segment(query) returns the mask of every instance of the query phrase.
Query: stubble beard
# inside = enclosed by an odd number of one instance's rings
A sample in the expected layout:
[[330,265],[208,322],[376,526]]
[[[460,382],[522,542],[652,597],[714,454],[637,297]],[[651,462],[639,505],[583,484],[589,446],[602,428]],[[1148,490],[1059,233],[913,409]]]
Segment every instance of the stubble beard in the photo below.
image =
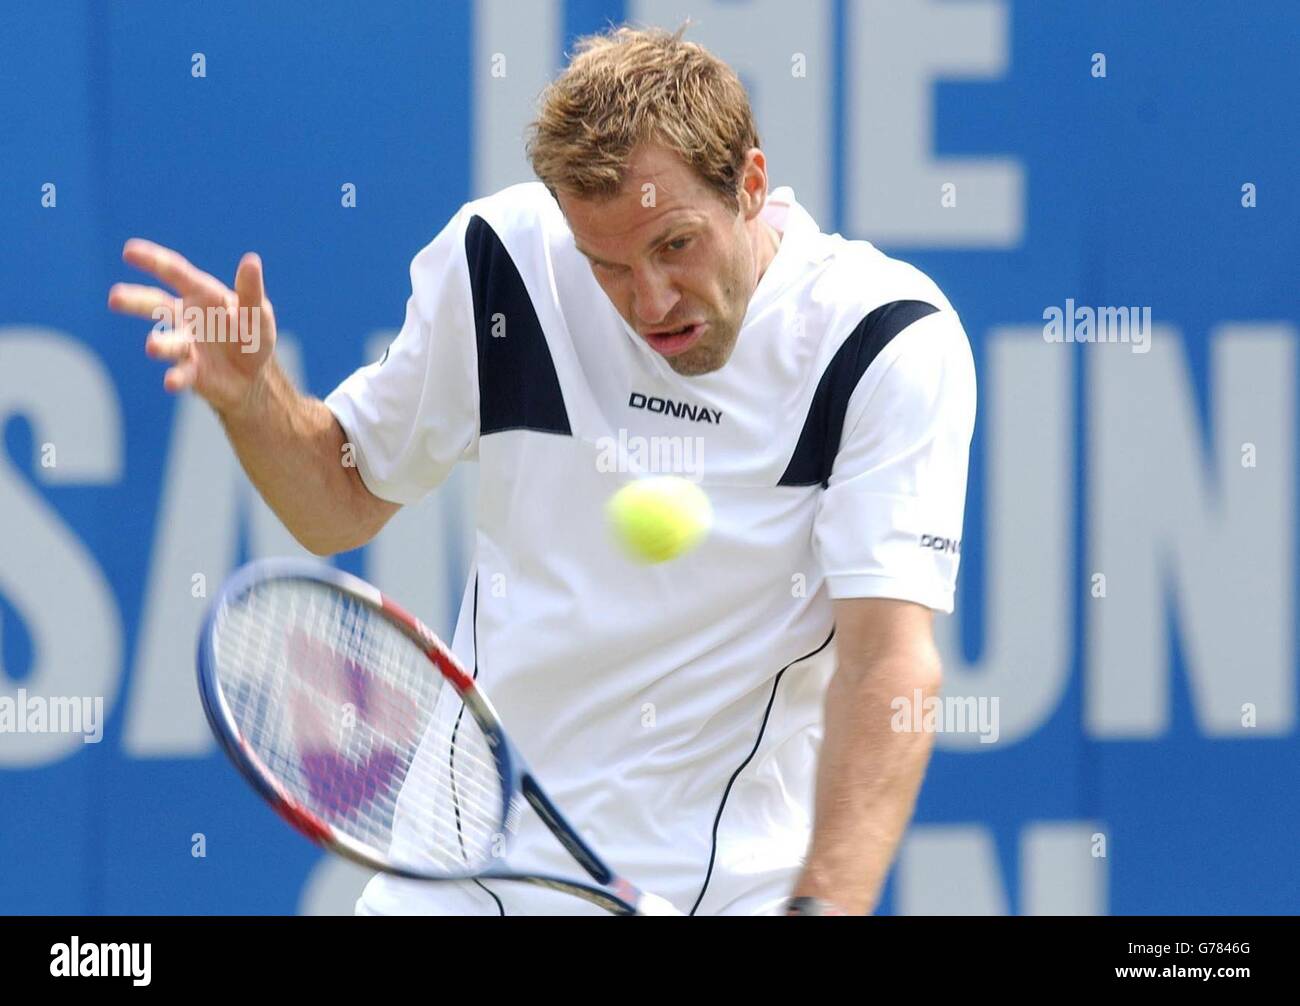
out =
[[688,377],[699,376],[719,369],[728,361],[738,340],[738,326],[733,323],[711,320],[705,338],[687,352],[673,357],[667,357],[666,361],[677,374]]

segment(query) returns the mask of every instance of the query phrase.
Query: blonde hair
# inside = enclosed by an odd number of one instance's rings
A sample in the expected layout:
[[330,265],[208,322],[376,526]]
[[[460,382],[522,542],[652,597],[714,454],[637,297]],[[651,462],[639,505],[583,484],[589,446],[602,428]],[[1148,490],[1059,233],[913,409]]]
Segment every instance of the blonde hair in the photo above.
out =
[[585,198],[613,196],[621,186],[631,151],[643,142],[657,142],[674,152],[733,207],[737,205],[741,170],[748,150],[760,142],[745,87],[729,66],[700,45],[683,40],[685,25],[675,32],[624,27],[579,39],[568,67],[543,92],[537,117],[529,128],[527,152],[535,172],[553,193],[561,189]]

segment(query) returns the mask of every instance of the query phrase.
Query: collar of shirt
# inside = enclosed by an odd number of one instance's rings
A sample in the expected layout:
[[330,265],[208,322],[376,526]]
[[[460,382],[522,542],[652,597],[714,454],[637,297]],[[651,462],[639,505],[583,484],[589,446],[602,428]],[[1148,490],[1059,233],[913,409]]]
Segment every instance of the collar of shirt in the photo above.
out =
[[763,274],[748,304],[742,328],[776,298],[800,273],[809,261],[817,261],[826,255],[816,247],[814,239],[821,235],[820,227],[796,200],[792,187],[784,186],[771,191],[760,217],[781,233],[781,239],[774,257]]

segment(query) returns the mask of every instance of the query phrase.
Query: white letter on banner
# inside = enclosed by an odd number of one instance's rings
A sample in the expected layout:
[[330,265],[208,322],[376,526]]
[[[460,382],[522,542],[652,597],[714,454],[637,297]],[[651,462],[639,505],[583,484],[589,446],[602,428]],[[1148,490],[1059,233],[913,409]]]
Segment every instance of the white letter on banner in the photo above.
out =
[[[26,713],[17,707],[18,690],[40,698],[75,697],[103,698],[101,726],[116,700],[122,668],[122,632],[118,608],[110,585],[93,554],[32,485],[37,482],[51,487],[114,484],[122,478],[123,434],[118,398],[111,376],[89,347],[63,333],[46,327],[0,327],[0,432],[12,415],[25,415],[32,429],[34,462],[29,472],[14,470],[0,440],[0,593],[22,621],[31,641],[32,671],[17,685],[0,672],[0,698],[8,699],[18,716]],[[0,733],[0,767],[28,767],[52,763],[83,749],[83,734],[67,732],[8,732]],[[58,463],[47,468],[39,464],[40,444],[56,446]],[[106,536],[118,533],[107,512],[98,533]]]

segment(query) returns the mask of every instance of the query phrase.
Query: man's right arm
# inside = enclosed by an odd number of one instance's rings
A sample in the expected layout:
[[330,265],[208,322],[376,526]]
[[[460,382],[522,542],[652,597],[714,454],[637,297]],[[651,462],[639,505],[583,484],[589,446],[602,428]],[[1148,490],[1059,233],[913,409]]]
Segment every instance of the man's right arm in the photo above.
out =
[[160,322],[145,341],[148,355],[173,364],[164,374],[164,387],[171,392],[193,390],[213,406],[250,480],[294,537],[314,554],[325,555],[363,546],[401,506],[372,494],[364,484],[350,452],[345,455],[345,434],[329,408],[320,400],[298,393],[274,359],[276,328],[273,307],[266,296],[260,257],[250,253],[241,260],[233,290],[195,267],[176,251],[134,238],[124,248],[123,259],[171,287],[176,293],[153,286],[119,283],[110,290],[108,304],[115,311]]
[[331,411],[318,399],[298,393],[273,357],[262,370],[259,379],[244,406],[217,414],[248,477],[277,516],[303,546],[317,555],[330,555],[359,547],[371,540],[401,506],[371,494],[360,477],[359,469],[350,461],[344,431]]

